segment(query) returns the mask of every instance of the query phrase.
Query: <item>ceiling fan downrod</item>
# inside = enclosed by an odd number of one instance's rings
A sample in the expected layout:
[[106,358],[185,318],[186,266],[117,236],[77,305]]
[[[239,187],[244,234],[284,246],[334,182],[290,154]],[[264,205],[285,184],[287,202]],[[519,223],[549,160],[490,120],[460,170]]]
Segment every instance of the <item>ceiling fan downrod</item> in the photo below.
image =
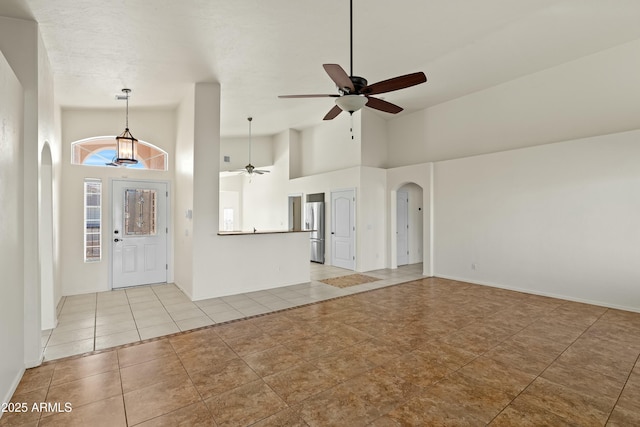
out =
[[353,0],[350,0],[350,76],[354,76],[353,69]]

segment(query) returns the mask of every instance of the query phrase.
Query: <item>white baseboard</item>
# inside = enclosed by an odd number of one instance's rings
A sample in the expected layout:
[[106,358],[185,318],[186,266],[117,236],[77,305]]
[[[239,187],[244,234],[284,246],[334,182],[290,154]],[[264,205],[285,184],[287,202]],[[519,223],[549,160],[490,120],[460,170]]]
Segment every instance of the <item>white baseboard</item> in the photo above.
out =
[[[10,402],[12,397],[16,390],[23,376],[26,369],[22,368],[16,375],[13,380],[10,388],[7,392],[7,393],[3,398],[2,403],[6,403]],[[1,418],[3,414],[1,410],[0,413],[0,418]]]
[[615,309],[640,313],[640,307],[623,306],[587,299],[570,296],[559,294],[544,292],[526,288],[522,288],[487,282],[452,276],[442,275],[434,275],[434,277],[457,281],[479,285],[486,286],[508,290],[525,293],[541,296],[559,299],[569,301],[582,303]]

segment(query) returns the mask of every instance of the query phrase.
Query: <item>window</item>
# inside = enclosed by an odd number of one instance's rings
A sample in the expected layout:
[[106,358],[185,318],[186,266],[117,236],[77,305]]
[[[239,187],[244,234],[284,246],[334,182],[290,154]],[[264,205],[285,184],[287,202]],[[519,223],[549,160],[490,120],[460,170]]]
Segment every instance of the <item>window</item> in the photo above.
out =
[[166,152],[151,144],[143,141],[138,141],[137,154],[138,163],[133,165],[116,165],[112,163],[116,156],[116,146],[115,137],[107,136],[102,137],[88,138],[72,143],[72,156],[71,163],[77,165],[83,165],[107,167],[124,167],[137,169],[160,170],[167,170],[167,165],[168,157]]
[[234,227],[234,209],[232,208],[224,208],[223,211],[223,230],[226,231],[233,231]]
[[93,262],[101,260],[101,181],[97,179],[85,179],[84,184],[84,262]]

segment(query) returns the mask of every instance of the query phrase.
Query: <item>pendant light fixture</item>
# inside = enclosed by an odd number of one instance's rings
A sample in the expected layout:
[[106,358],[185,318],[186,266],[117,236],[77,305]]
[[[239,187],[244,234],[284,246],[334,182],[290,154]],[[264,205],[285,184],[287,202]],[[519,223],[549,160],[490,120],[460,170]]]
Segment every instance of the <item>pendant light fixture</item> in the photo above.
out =
[[126,100],[126,125],[125,130],[123,133],[116,137],[116,158],[113,162],[119,165],[126,164],[137,164],[138,160],[136,159],[137,151],[137,145],[138,141],[131,133],[128,127],[128,105],[130,89],[124,88],[122,91]]

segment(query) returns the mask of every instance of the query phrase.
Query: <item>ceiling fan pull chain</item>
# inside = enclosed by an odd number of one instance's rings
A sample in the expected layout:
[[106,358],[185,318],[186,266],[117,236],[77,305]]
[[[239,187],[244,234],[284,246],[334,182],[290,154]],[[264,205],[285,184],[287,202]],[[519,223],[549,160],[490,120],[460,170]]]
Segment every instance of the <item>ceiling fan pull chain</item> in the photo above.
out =
[[353,123],[353,114],[350,114],[351,125],[350,128],[351,135],[351,139],[354,140]]

